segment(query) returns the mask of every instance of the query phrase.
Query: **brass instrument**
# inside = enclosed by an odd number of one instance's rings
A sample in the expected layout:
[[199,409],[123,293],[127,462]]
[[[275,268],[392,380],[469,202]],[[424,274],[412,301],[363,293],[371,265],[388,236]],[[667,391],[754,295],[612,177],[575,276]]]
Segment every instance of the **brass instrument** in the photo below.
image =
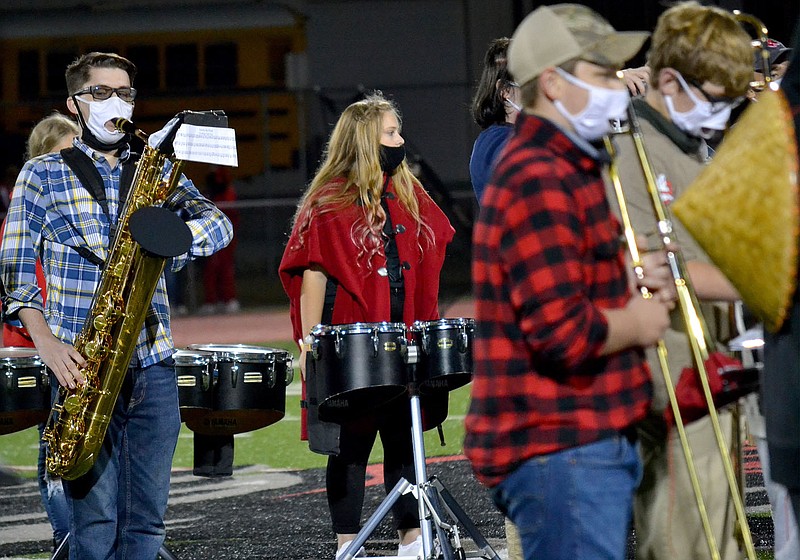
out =
[[[86,381],[84,385],[71,389],[61,386],[43,433],[43,439],[47,445],[46,465],[50,473],[72,481],[90,470],[98,456],[151,301],[167,258],[145,251],[130,232],[130,219],[138,210],[160,206],[174,190],[181,175],[183,162],[147,144],[147,136],[137,129],[136,134],[146,141],[144,151],[138,163],[132,185],[119,217],[99,284],[83,328],[74,345],[88,363],[81,371]],[[132,123],[119,118],[115,125],[120,130],[130,130]],[[162,176],[168,160],[172,162],[168,176]]]
[[745,14],[739,10],[733,10],[734,16],[740,24],[747,24],[751,26],[758,36],[751,41],[751,46],[759,52],[759,59],[761,64],[763,79],[751,81],[750,85],[753,90],[759,92],[767,88],[772,80],[769,59],[769,52],[766,47],[768,40],[768,31],[764,24],[757,18],[749,14]]
[[[669,267],[672,274],[678,298],[677,302],[687,329],[687,335],[692,354],[693,364],[700,381],[728,483],[747,557],[751,560],[756,560],[756,555],[744,508],[742,496],[721,429],[709,383],[706,365],[713,343],[700,310],[696,294],[688,276],[682,254],[677,250],[673,229],[673,223],[668,211],[661,199],[654,172],[647,154],[635,108],[632,103],[628,106],[629,130],[645,179],[647,190],[657,222],[658,233],[665,249]],[[720,555],[709,521],[690,447],[685,432],[677,399],[668,366],[666,345],[661,340],[657,346],[660,368],[663,374],[678,433],[707,541],[711,558],[718,560]],[[613,164],[610,169],[622,216],[628,248],[633,260],[634,272],[641,278],[641,259],[639,255],[616,168]],[[610,141],[606,138],[606,145],[610,147],[610,153],[615,153]],[[647,291],[643,289],[643,296],[649,297]]]
[[[657,344],[656,348],[659,368],[664,379],[670,405],[676,422],[676,426],[689,473],[690,481],[711,557],[714,560],[720,560],[719,548],[713,533],[701,489],[693,456],[685,430],[667,359],[668,354],[665,342],[662,338]],[[626,244],[631,260],[631,265],[638,280],[642,280],[644,276],[643,261],[636,243],[635,232],[627,208],[627,204],[617,168],[616,161],[616,150],[609,136],[604,136],[604,144],[611,158],[608,169],[609,177],[613,185],[620,212]],[[640,291],[643,297],[648,299],[653,296],[646,287],[641,286]]]

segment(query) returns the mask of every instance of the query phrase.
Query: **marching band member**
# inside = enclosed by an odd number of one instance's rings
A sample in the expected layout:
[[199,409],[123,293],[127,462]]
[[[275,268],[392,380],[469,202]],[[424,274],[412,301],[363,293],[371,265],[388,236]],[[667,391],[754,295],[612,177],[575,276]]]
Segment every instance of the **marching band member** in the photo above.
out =
[[609,119],[624,116],[629,94],[615,71],[638,52],[648,34],[639,32],[618,33],[600,15],[579,4],[561,4],[537,9],[525,18],[513,35],[509,52],[509,71],[521,88],[522,112],[517,116],[514,131],[498,160],[481,202],[480,216],[473,237],[473,277],[476,308],[475,372],[466,429],[465,451],[480,481],[491,487],[496,504],[518,526],[526,559],[624,559],[633,495],[641,473],[633,425],[645,416],[650,403],[650,375],[641,348],[654,344],[665,331],[674,297],[663,252],[649,255],[647,285],[657,296],[646,300],[630,286],[617,223],[610,212],[601,177],[604,156],[591,144],[610,132]]
[[[116,54],[91,52],[76,59],[66,70],[69,109],[81,125],[81,136],[73,141],[73,149],[97,170],[105,192],[108,214],[59,153],[44,155],[26,162],[16,182],[0,250],[0,274],[7,293],[4,301],[9,317],[20,320],[27,329],[43,362],[53,372],[50,383],[74,388],[86,382],[80,370],[87,362],[73,346],[83,326],[101,279],[103,257],[108,256],[111,228],[124,201],[120,199],[120,180],[130,152],[128,135],[110,131],[106,126],[111,119],[131,117],[136,90],[132,87],[137,68],[132,62]],[[167,506],[172,459],[180,427],[179,412],[168,304],[163,279],[159,280],[98,459],[88,473],[64,484],[70,516],[69,557],[82,560],[155,558],[165,538],[164,516]],[[183,176],[164,207],[184,213],[194,237],[190,251],[177,259],[177,268],[192,258],[209,255],[228,244],[233,234],[230,221]],[[41,255],[48,297],[44,305],[36,278],[35,263]]]
[[[676,5],[659,16],[647,58],[652,74],[646,96],[632,100],[640,121],[642,135],[664,204],[668,206],[686,190],[708,161],[709,152],[705,139],[724,131],[733,107],[742,101],[752,77],[753,54],[748,35],[730,12],[689,2]],[[653,375],[654,399],[647,419],[638,426],[644,469],[643,479],[634,499],[634,515],[637,538],[636,557],[641,560],[706,557],[709,549],[677,432],[667,424],[663,415],[669,404],[663,375]],[[696,419],[685,419],[686,434],[698,469],[698,477],[713,533],[722,559],[740,558],[739,548],[733,532],[736,519],[723,464],[709,415]],[[717,311],[711,301],[734,302],[740,297],[736,291],[677,219],[673,219],[674,233],[686,261],[688,274],[702,304],[701,309],[715,341],[729,339],[727,305]],[[650,246],[660,245],[654,212],[634,143],[629,134],[615,136],[617,166],[633,228],[639,234],[650,234]],[[665,335],[672,383],[676,385],[683,368],[692,366],[692,355],[679,310],[674,310],[672,326]],[[718,420],[731,447],[732,413],[720,410]],[[653,371],[659,371],[656,349],[648,349],[647,357]],[[613,209],[618,212],[613,186],[607,181],[607,193]]]
[[[290,313],[295,337],[301,345],[300,365],[304,380],[310,330],[319,323],[341,324],[389,321],[411,324],[416,320],[437,320],[439,277],[447,246],[455,233],[448,220],[411,173],[407,164],[398,108],[378,93],[347,106],[332,132],[322,165],[299,203],[292,230],[280,267],[280,277],[291,303]],[[322,426],[310,423],[308,427],[312,449],[329,455],[326,475],[327,495],[333,530],[337,535],[338,557],[360,530],[366,466],[376,435],[380,434],[384,452],[384,479],[387,492],[403,477],[412,482],[414,477],[409,400],[399,397],[381,408],[340,424],[326,424],[329,438],[317,438]],[[399,556],[416,555],[421,548],[417,501],[407,493],[394,505],[393,514],[400,539]]]

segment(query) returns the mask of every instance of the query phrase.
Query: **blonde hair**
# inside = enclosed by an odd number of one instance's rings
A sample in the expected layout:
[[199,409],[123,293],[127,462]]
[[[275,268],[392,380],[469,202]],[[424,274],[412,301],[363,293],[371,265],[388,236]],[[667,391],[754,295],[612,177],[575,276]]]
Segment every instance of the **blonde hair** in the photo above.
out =
[[648,64],[651,69],[651,81],[656,82],[661,68],[673,68],[688,80],[693,80],[702,84],[707,81],[724,86],[726,96],[735,97],[746,94],[753,74],[752,66],[753,54],[749,36],[731,13],[713,6],[702,6],[695,1],[679,3],[665,11],[660,17],[653,33],[651,47],[648,53]]
[[80,130],[77,124],[71,119],[56,111],[39,121],[32,129],[26,144],[26,160],[34,157],[52,152],[57,145],[67,136],[76,136],[80,134]]
[[[401,124],[400,114],[394,103],[384,98],[381,92],[375,92],[363,100],[353,103],[345,109],[335,126],[325,150],[323,162],[299,203],[294,222],[298,229],[298,241],[302,246],[304,233],[308,228],[313,217],[355,205],[361,208],[361,215],[351,228],[351,238],[358,249],[357,262],[366,257],[367,267],[371,268],[371,260],[383,247],[382,231],[387,217],[380,203],[383,187],[383,173],[380,162],[380,144],[384,113],[391,112]],[[421,186],[404,160],[392,173],[392,179],[399,202],[412,216],[417,226],[417,236],[423,235],[432,246],[434,242],[432,231],[422,220],[415,189]]]

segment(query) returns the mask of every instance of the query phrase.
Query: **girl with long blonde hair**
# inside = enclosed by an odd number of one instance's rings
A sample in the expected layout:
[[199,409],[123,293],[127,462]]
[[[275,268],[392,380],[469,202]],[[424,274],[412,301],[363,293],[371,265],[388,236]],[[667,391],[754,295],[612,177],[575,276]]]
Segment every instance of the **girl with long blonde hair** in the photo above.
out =
[[[395,105],[378,92],[345,108],[332,133],[321,166],[299,203],[290,237],[280,267],[281,280],[290,300],[294,335],[300,346],[304,397],[306,375],[315,376],[314,360],[306,360],[312,328],[321,323],[333,325],[386,322],[411,324],[417,320],[437,320],[439,279],[447,245],[455,232],[445,216],[411,172],[406,162],[399,113]],[[403,477],[414,481],[414,472],[408,399],[396,398],[339,423],[320,423],[314,410],[303,416],[303,438],[308,438],[312,450],[328,455],[327,490],[333,530],[337,535],[338,558],[360,529],[366,465],[378,433],[384,448],[384,476],[387,492]],[[401,498],[393,509],[401,556],[416,555],[421,545],[416,500],[411,495]],[[446,412],[446,395],[430,405]],[[442,411],[427,410],[433,416]]]

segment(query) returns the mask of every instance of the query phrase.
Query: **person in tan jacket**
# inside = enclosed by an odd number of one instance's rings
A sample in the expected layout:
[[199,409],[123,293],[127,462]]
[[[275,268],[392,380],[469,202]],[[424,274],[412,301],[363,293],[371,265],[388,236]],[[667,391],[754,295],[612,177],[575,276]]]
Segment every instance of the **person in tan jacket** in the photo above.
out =
[[[653,33],[647,64],[652,72],[645,96],[632,100],[662,200],[667,207],[685,191],[711,157],[707,141],[724,130],[733,107],[740,103],[752,78],[752,53],[748,36],[729,12],[687,1],[663,12]],[[650,417],[638,427],[645,475],[634,499],[634,524],[637,536],[636,559],[708,558],[709,550],[677,432],[663,417],[669,405],[666,387],[654,348],[646,353],[652,370],[654,397]],[[735,515],[718,447],[708,415],[685,424],[712,528],[722,559],[740,558],[734,535]],[[678,220],[673,218],[675,237],[686,260],[688,274],[701,301],[702,312],[716,341],[727,340],[727,316],[719,302],[732,302],[739,298],[737,291],[713,264]],[[630,135],[614,137],[619,173],[633,227],[639,236],[647,236],[649,249],[660,247],[657,224],[639,160]],[[676,385],[682,369],[692,365],[691,353],[679,309],[672,311],[672,326],[665,335],[672,381]],[[720,412],[720,424],[731,446],[732,421],[730,412]],[[614,189],[607,180],[608,197],[613,210],[619,215]]]

